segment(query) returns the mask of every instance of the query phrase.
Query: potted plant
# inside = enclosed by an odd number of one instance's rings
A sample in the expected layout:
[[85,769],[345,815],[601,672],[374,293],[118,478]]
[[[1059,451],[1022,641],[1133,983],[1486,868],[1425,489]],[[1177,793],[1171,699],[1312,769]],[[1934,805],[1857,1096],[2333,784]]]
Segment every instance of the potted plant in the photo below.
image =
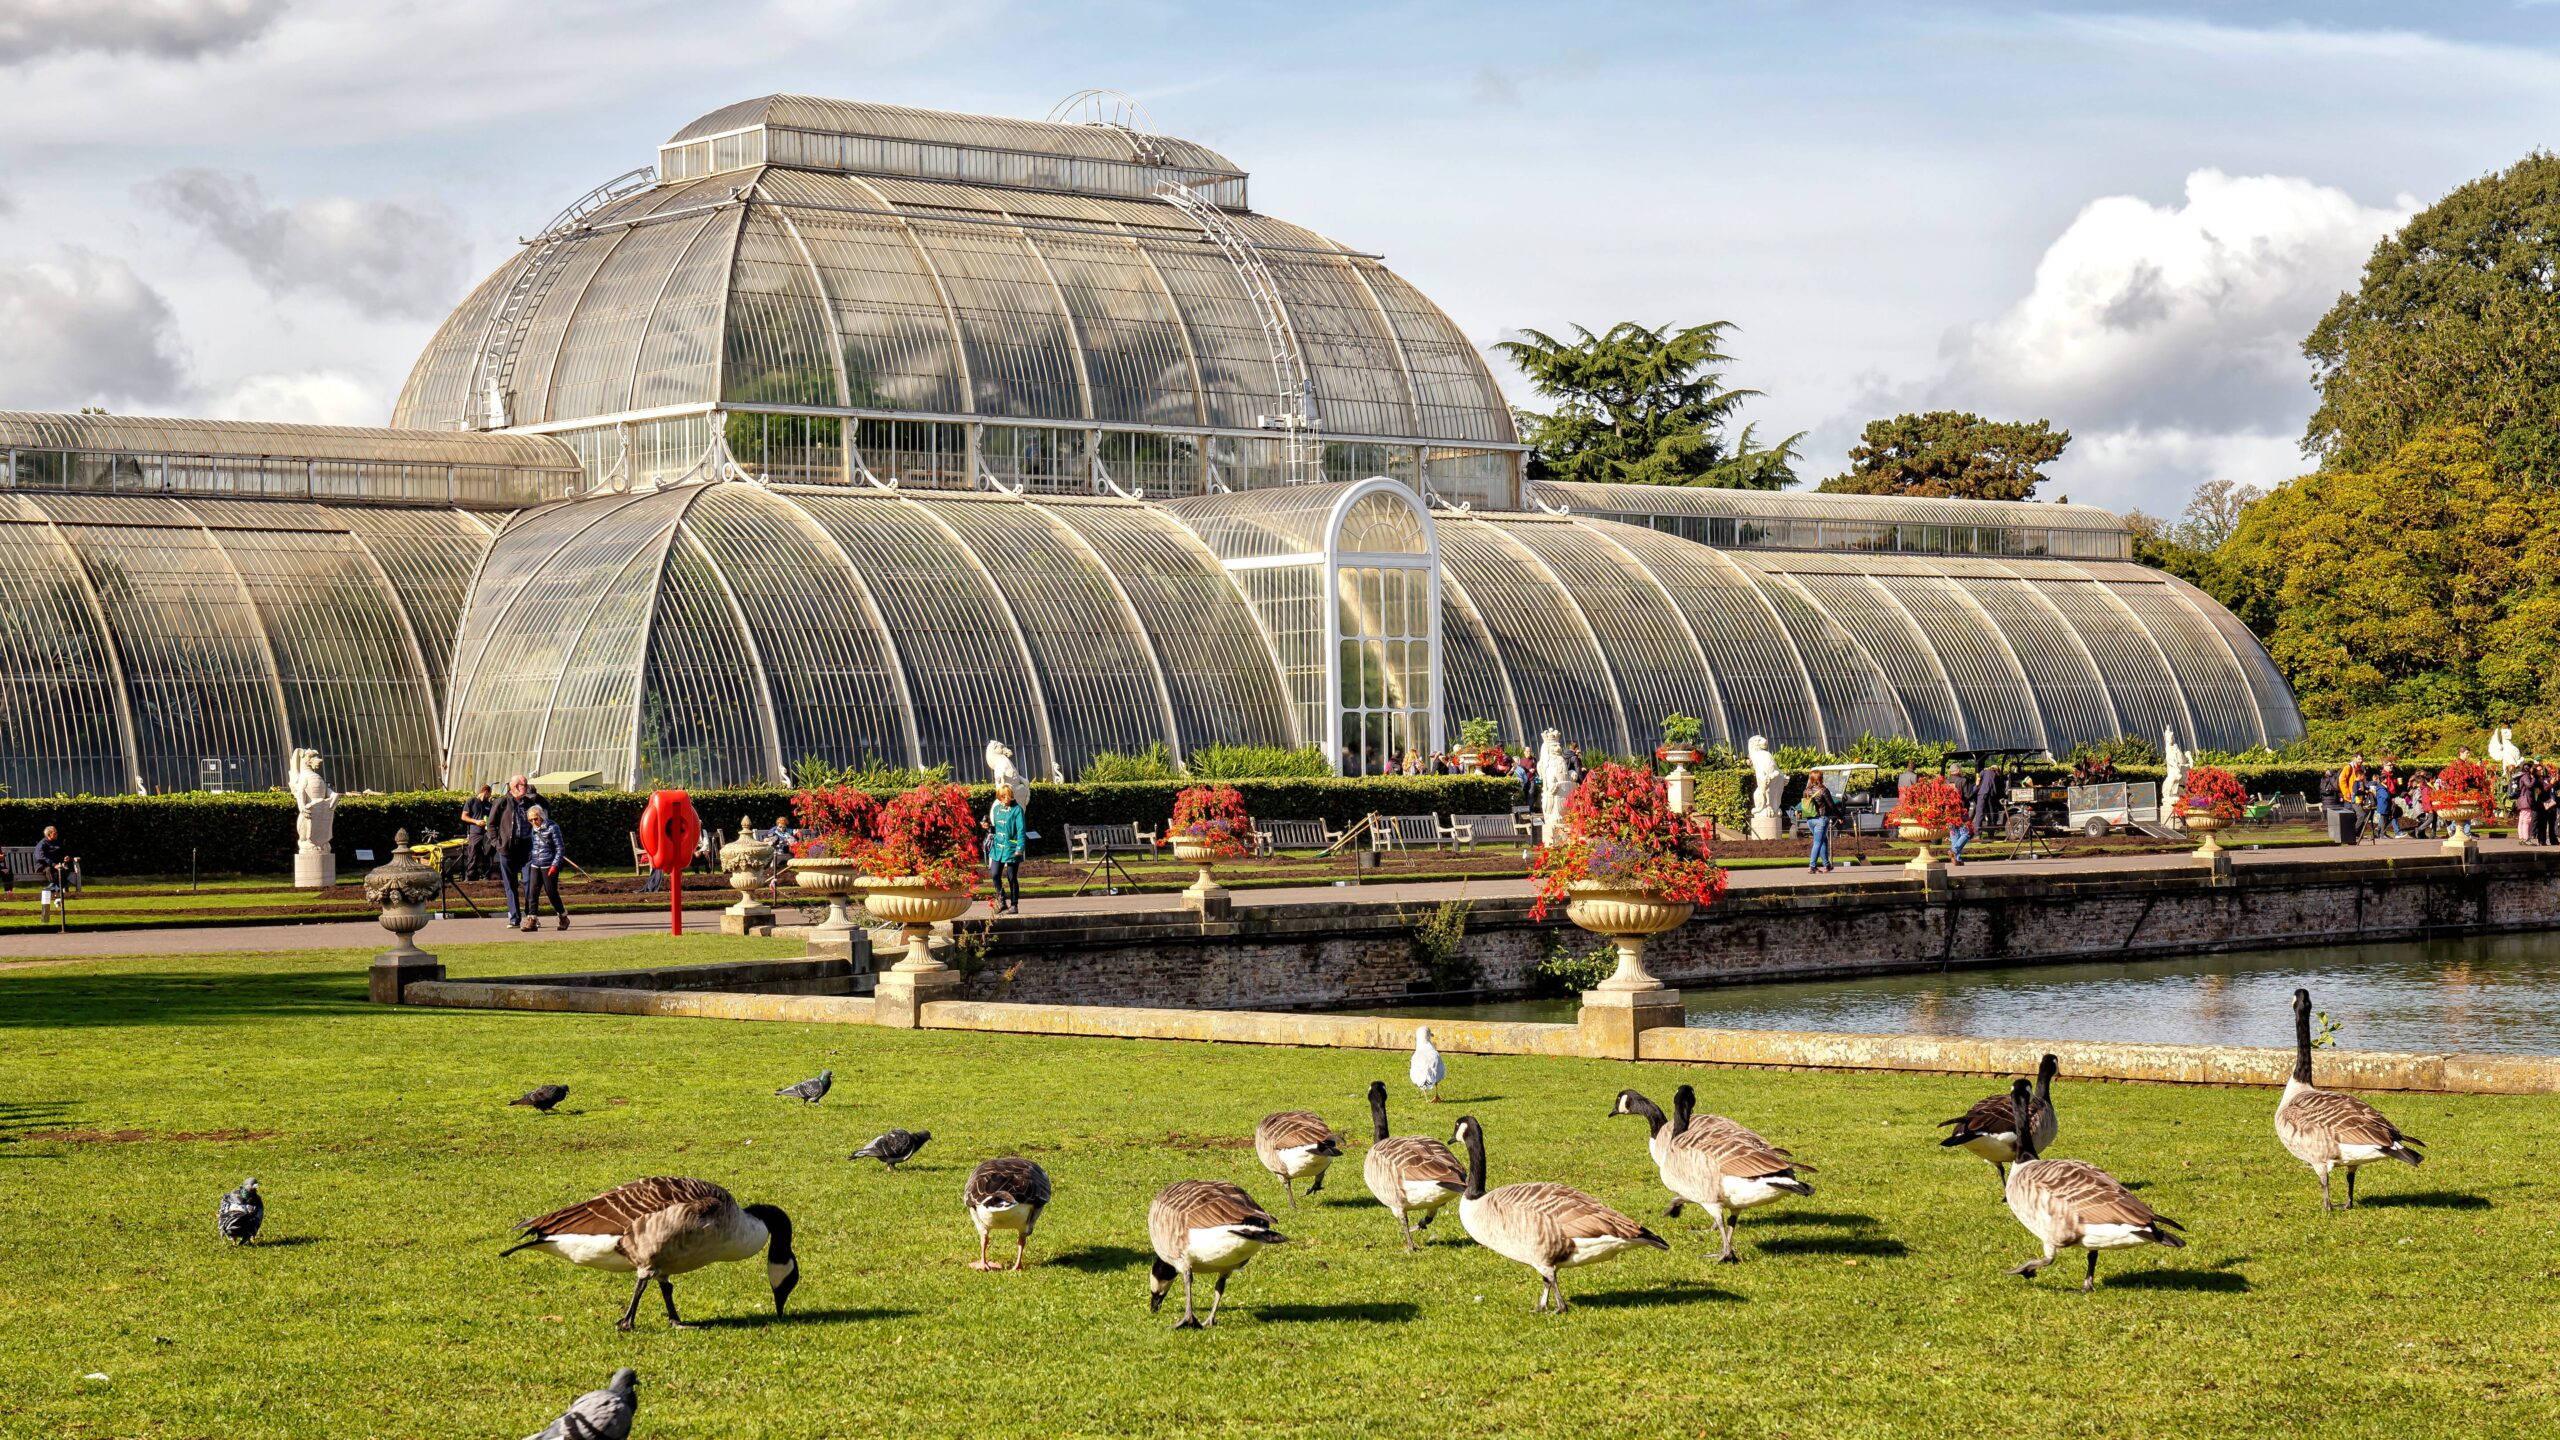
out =
[[2464,851],[2476,843],[2472,825],[2495,807],[2494,784],[2485,766],[2475,760],[2460,757],[2444,766],[2428,793],[2428,801],[2437,815],[2453,825],[2453,832],[2444,843],[2445,850]]
[[1205,911],[1228,898],[1228,892],[1215,881],[1214,866],[1218,861],[1245,858],[1253,849],[1253,830],[1241,792],[1229,785],[1188,786],[1177,794],[1166,841],[1178,861],[1198,867],[1197,880],[1183,893],[1193,908]]
[[881,805],[871,794],[849,784],[805,788],[794,795],[792,804],[795,823],[804,836],[793,844],[790,867],[794,886],[825,898],[829,915],[809,935],[812,952],[832,954],[841,946],[847,959],[852,958],[857,928],[848,909],[849,899],[858,892],[865,862],[863,851],[877,839]]
[[1463,767],[1489,773],[1492,767],[1489,762],[1499,756],[1507,769],[1507,761],[1496,741],[1497,729],[1495,723],[1481,716],[1461,722],[1458,745],[1450,757]]
[[970,808],[966,789],[930,779],[888,801],[880,810],[876,839],[857,850],[866,907],[876,919],[902,927],[907,952],[893,969],[908,976],[946,969],[930,954],[929,939],[933,925],[960,917],[970,906],[981,861],[977,820]]
[[1554,902],[1563,901],[1572,923],[1615,942],[1620,955],[1616,971],[1597,988],[1614,993],[1663,989],[1642,965],[1644,940],[1683,924],[1697,906],[1712,904],[1725,891],[1726,873],[1714,863],[1706,831],[1695,818],[1673,811],[1661,781],[1647,770],[1605,762],[1589,771],[1567,803],[1561,838],[1536,850],[1532,871],[1539,890],[1531,918],[1542,920]]
[[2195,766],[2187,770],[2171,813],[2190,831],[2205,837],[2196,854],[2204,856],[2216,855],[2221,848],[2214,834],[2241,819],[2249,800],[2244,785],[2226,770],[2211,766]]
[[1675,767],[1694,765],[1703,760],[1705,753],[1699,742],[1703,734],[1704,723],[1700,718],[1674,713],[1661,721],[1661,743],[1654,753],[1657,760]]
[[1940,864],[1929,852],[1928,844],[1944,838],[1954,827],[1965,822],[1969,815],[1961,792],[1941,776],[1922,776],[1913,784],[1900,790],[1896,806],[1887,813],[1903,840],[1915,842],[1918,850],[1905,867],[1925,875]]

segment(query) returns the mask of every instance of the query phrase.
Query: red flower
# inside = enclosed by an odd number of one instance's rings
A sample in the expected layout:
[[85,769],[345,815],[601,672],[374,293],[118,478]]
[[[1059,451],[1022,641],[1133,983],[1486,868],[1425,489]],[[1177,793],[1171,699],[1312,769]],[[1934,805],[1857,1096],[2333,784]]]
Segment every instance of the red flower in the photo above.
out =
[[1900,790],[1897,804],[1888,814],[1888,819],[1896,825],[1941,830],[1951,830],[1968,822],[1970,812],[1961,793],[1953,784],[1938,776],[1922,776],[1913,784]]
[[2209,814],[2227,823],[2237,822],[2245,815],[2249,797],[2241,782],[2227,771],[2216,767],[2196,766],[2186,772],[2179,797],[2172,807],[2173,814],[2182,819],[2195,814]]
[[2452,806],[2474,806],[2485,812],[2495,809],[2494,785],[2486,768],[2477,760],[2457,759],[2444,766],[2428,793],[2430,802],[2438,812]]
[[936,889],[974,891],[981,858],[977,837],[978,823],[969,806],[968,792],[959,786],[929,781],[893,798],[880,810],[877,840],[856,848],[865,874],[886,879],[911,879]]
[[1252,824],[1240,792],[1230,785],[1192,786],[1178,792],[1169,827],[1169,836],[1189,839],[1207,845],[1213,859],[1236,859],[1250,854],[1252,847]]
[[1605,762],[1588,772],[1567,803],[1562,839],[1537,851],[1532,869],[1539,888],[1531,918],[1543,920],[1551,904],[1569,899],[1575,882],[1596,882],[1616,888],[1645,891],[1671,903],[1710,905],[1725,891],[1727,874],[1713,862],[1706,830],[1697,818],[1671,810],[1663,784],[1647,770]]
[[877,838],[881,806],[871,794],[847,784],[796,792],[791,803],[799,827],[811,834],[793,847],[795,854],[852,855]]

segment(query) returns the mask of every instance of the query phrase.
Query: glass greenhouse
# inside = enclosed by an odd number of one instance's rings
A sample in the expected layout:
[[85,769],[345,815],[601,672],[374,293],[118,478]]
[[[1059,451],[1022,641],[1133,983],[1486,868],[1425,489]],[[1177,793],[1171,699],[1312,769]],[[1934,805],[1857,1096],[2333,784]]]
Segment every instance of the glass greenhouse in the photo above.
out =
[[1374,770],[1482,715],[1515,744],[1547,728],[1611,752],[1649,749],[1665,714],[1704,716],[1711,738],[1842,747],[1869,732],[2050,752],[2126,732],[2228,750],[2298,737],[2300,713],[2262,647],[2208,596],[2131,560],[2123,522],[2091,507],[1524,482],[1510,413],[1472,343],[1379,260],[1249,210],[1245,173],[1206,148],[1113,125],[1024,122],[776,95],[726,108],[677,132],[657,164],[584,197],[463,302],[416,365],[389,430],[0,414],[0,781],[12,794],[276,785],[295,746],[321,748],[339,787],[394,789],[568,768],[632,786],[781,782],[803,756],[981,770],[986,741],[1005,740],[1029,774],[1074,777],[1099,753],[1237,743],[1319,747],[1347,771]]

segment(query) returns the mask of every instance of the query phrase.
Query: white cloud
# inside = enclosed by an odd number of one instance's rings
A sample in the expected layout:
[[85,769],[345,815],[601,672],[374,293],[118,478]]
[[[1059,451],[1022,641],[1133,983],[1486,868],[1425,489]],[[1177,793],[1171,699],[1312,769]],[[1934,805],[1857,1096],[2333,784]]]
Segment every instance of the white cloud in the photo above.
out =
[[438,202],[321,197],[285,207],[269,205],[252,176],[188,168],[170,173],[144,187],[144,197],[238,258],[272,295],[313,292],[336,297],[362,310],[423,317],[442,315],[463,291],[470,246],[454,214]]
[[249,375],[205,404],[201,412],[209,418],[304,423],[377,426],[387,423],[391,400],[371,385],[339,371],[290,372]]
[[99,403],[114,408],[162,404],[184,394],[187,370],[168,302],[125,263],[87,251],[66,248],[55,261],[20,264],[0,263],[0,408],[66,410]]
[[285,7],[285,0],[0,0],[0,66],[79,52],[138,55],[169,59],[193,59],[238,48],[264,33]]

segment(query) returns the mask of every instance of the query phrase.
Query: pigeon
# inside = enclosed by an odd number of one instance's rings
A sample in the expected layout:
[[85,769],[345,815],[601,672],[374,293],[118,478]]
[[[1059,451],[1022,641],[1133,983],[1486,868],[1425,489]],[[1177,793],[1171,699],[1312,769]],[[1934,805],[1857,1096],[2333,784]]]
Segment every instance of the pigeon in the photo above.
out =
[[931,1138],[931,1131],[910,1132],[903,1129],[892,1129],[871,1141],[848,1158],[872,1158],[880,1160],[891,1170],[914,1157]]
[[616,1371],[606,1387],[581,1394],[559,1417],[527,1440],[628,1440],[637,1406],[635,1370],[624,1368]]
[[828,1093],[832,1085],[832,1069],[825,1069],[818,1077],[781,1088],[774,1093],[778,1096],[800,1099],[806,1103],[815,1104]]
[[217,1206],[217,1227],[222,1236],[237,1244],[245,1245],[255,1237],[263,1223],[264,1207],[256,1179],[251,1177],[244,1180],[241,1186],[223,1197]]
[[512,1106],[530,1106],[540,1112],[547,1113],[567,1098],[570,1089],[566,1084],[543,1084],[508,1103]]
[[1428,1026],[1417,1028],[1414,1051],[1409,1068],[1410,1082],[1423,1091],[1431,1102],[1438,1103],[1437,1087],[1446,1077],[1446,1064],[1440,1053],[1432,1044]]

